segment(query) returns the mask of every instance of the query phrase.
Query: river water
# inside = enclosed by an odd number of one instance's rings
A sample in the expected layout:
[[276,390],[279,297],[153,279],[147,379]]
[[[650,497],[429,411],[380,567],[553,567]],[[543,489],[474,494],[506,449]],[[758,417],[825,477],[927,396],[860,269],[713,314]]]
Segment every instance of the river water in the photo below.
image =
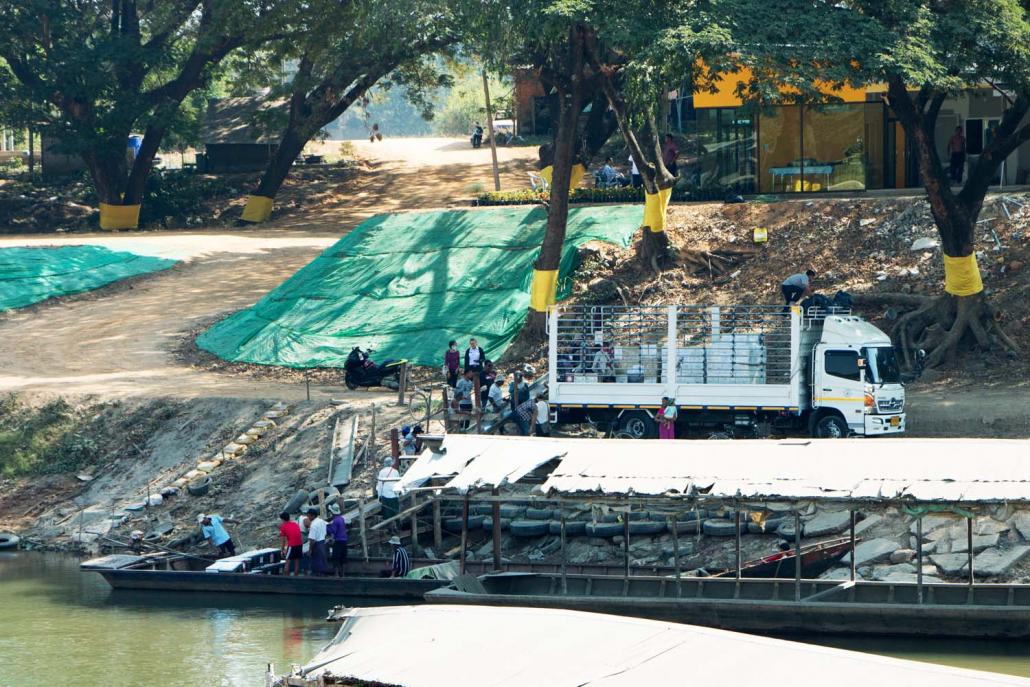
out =
[[[190,686],[261,686],[266,662],[274,662],[281,673],[292,663],[304,663],[335,634],[336,626],[323,621],[329,605],[349,600],[314,597],[288,597],[112,591],[99,575],[79,573],[77,559],[56,554],[0,553],[0,687],[59,684],[77,687]],[[1025,642],[941,641],[818,638],[809,640],[837,647],[1030,677],[1030,646]]]

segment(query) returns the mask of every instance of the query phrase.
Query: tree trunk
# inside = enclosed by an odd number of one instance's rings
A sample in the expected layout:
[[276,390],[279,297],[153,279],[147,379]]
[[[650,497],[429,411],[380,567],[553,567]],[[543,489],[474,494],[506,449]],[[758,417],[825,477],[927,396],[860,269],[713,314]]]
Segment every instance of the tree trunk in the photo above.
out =
[[139,153],[134,161],[130,172],[122,202],[126,205],[136,205],[141,203],[145,190],[146,180],[152,170],[154,161],[165,132],[165,127],[153,125],[147,126]]
[[284,133],[277,149],[264,173],[254,194],[269,198],[274,198],[291,170],[293,163],[300,154],[310,137],[302,134],[295,122],[290,121]]
[[584,57],[583,51],[584,29],[578,25],[570,29],[565,64],[556,65],[561,72],[556,84],[558,90],[559,112],[553,147],[553,166],[546,228],[540,254],[534,265],[534,284],[528,316],[524,331],[533,340],[543,340],[546,329],[546,309],[554,301],[554,292],[567,226],[572,168],[577,162],[578,119],[582,110]]

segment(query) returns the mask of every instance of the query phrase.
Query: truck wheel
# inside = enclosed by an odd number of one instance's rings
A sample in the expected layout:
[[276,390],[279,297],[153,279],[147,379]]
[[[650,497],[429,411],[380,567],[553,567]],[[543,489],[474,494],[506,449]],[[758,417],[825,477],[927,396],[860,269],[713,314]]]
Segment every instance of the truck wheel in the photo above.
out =
[[621,437],[626,435],[630,438],[639,439],[649,439],[657,437],[657,425],[650,415],[644,411],[635,410],[624,413],[619,419],[617,436]]
[[845,421],[840,417],[836,415],[826,415],[817,422],[814,429],[813,434],[816,438],[845,438],[849,435],[849,430]]

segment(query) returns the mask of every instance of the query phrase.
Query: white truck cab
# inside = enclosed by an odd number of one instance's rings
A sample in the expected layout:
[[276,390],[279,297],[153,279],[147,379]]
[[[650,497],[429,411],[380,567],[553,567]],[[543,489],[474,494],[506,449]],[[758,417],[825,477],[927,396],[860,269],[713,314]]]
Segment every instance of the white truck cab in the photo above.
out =
[[554,423],[605,423],[616,435],[647,439],[658,435],[658,414],[664,397],[677,407],[676,432],[679,437],[705,432],[738,437],[766,436],[771,433],[807,433],[818,437],[875,436],[905,432],[904,394],[898,362],[888,335],[849,311],[759,305],[598,306],[557,306],[549,312],[549,399]]
[[806,397],[810,431],[816,437],[842,437],[850,435],[877,435],[905,432],[905,393],[896,354],[887,335],[861,318],[850,314],[816,314],[804,318],[801,347],[809,380]]

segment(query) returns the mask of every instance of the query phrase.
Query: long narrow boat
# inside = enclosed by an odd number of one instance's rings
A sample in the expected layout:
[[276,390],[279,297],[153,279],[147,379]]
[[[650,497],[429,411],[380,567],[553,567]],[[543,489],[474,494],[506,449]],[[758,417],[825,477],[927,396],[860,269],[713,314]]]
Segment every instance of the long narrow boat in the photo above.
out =
[[448,587],[429,591],[424,598],[430,603],[553,608],[607,613],[742,631],[778,633],[883,634],[907,636],[1030,638],[1030,584],[989,584],[975,585],[940,583],[882,582],[778,579],[707,577],[632,577],[514,573],[492,575],[459,577]]
[[348,565],[347,574],[341,578],[306,575],[288,576],[280,574],[282,566],[277,549],[267,549],[220,560],[212,564],[198,558],[176,554],[132,555],[117,554],[85,561],[80,565],[81,570],[97,572],[115,589],[148,590],[157,591],[312,595],[343,597],[358,597],[421,600],[425,593],[448,584],[446,579],[427,578],[419,579],[379,577],[378,570],[388,567],[385,561],[376,568],[373,563],[355,562]]
[[[851,544],[850,538],[844,537],[801,546],[802,576],[807,579],[815,578],[830,569],[850,550]],[[795,549],[789,548],[742,564],[740,573],[742,577],[755,578],[791,578],[795,576]],[[727,569],[712,576],[716,577],[735,576],[735,569]]]

